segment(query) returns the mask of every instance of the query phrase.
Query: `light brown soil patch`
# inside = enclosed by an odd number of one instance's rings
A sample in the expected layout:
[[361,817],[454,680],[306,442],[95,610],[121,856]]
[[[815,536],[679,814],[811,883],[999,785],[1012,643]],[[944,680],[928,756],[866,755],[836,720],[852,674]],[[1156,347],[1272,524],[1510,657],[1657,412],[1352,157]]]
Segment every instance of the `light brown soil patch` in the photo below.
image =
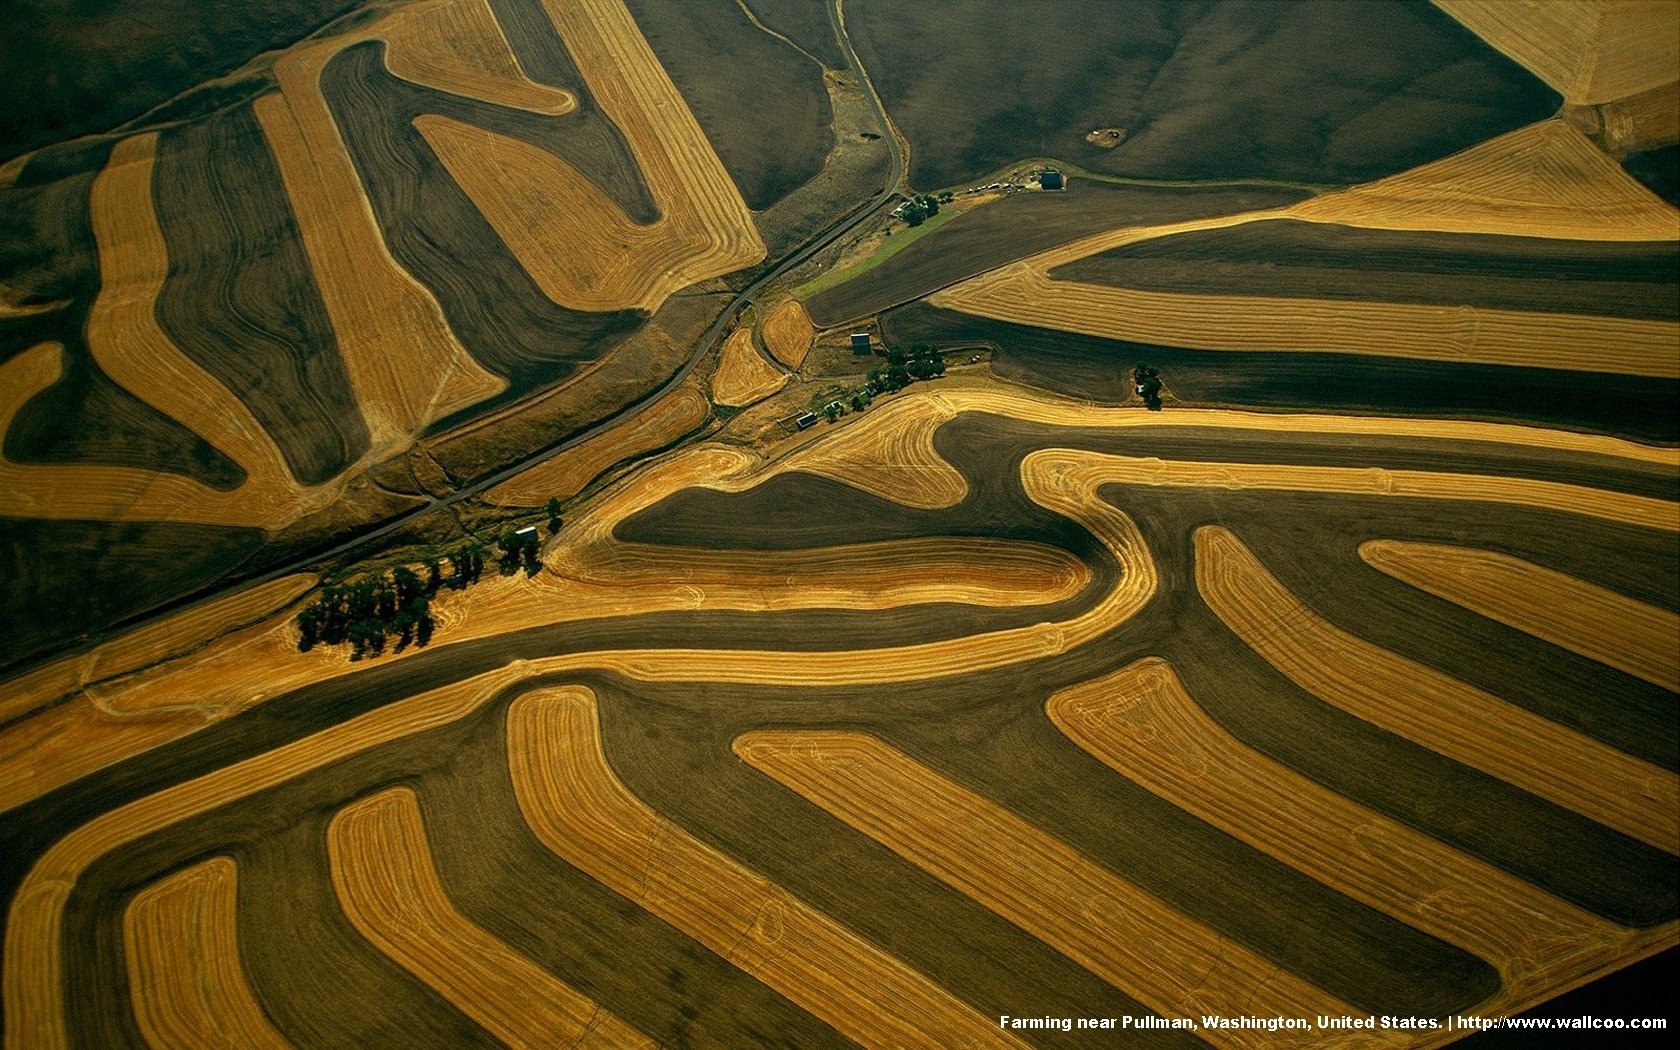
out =
[[733,330],[724,342],[717,370],[712,379],[712,397],[720,405],[739,407],[754,403],[774,393],[787,383],[789,377],[761,356],[755,347],[752,327],[746,326]]
[[699,426],[711,408],[706,398],[692,385],[683,385],[633,415],[630,419],[559,453],[489,490],[484,496],[492,502],[508,506],[541,506],[551,497],[568,500],[613,465],[639,456],[668,444]]
[[438,0],[400,8],[380,24],[377,35],[388,43],[384,63],[393,74],[421,85],[495,104],[550,115],[563,115],[576,109],[577,101],[569,91],[532,81],[519,62],[486,0]]
[[553,853],[677,928],[853,1040],[865,1045],[939,1048],[949,1046],[1019,1046],[1016,1041],[916,971],[851,932],[769,880],[695,838],[636,799],[614,776],[602,749],[593,694],[580,686],[536,691],[518,698],[508,711],[508,754],[515,793],[528,825]]
[[427,840],[418,801],[410,788],[392,788],[343,808],[330,824],[327,839],[333,884],[347,916],[367,940],[497,1038],[511,1047],[655,1047],[652,1041],[461,914],[449,898],[437,874]]
[[1330,624],[1278,582],[1233,534],[1218,526],[1204,526],[1195,535],[1197,587],[1207,604],[1235,634],[1297,685],[1330,704],[1397,735],[1671,853],[1680,853],[1680,778],[1423,665],[1410,661]]
[[[1254,1014],[1291,1017],[1352,1014],[1354,1009],[1152,896],[995,803],[948,780],[867,734],[847,731],[770,731],[744,733],[733,745],[738,757],[1070,958],[1155,1011],[1167,1016]],[[1199,1033],[1217,1046],[1244,1047],[1317,1045],[1309,1033],[1212,1030]],[[1393,1045],[1397,1040],[1374,1035],[1346,1045]]]
[[762,336],[766,349],[789,370],[798,370],[807,354],[815,337],[815,329],[802,303],[796,299],[789,299],[772,309],[764,318],[762,324]]
[[619,0],[545,0],[545,7],[601,107],[623,133],[661,216],[650,224],[637,225],[597,187],[559,157],[527,143],[436,115],[423,115],[414,122],[454,178],[550,299],[570,308],[597,312],[637,306],[652,312],[676,289],[756,263],[767,253],[743,199],[682,98]]
[[427,423],[501,392],[506,382],[483,369],[462,346],[446,322],[436,298],[392,258],[364,193],[355,167],[319,87],[321,70],[334,54],[360,41],[381,37],[383,22],[352,33],[314,41],[288,51],[273,67],[282,90],[256,99],[254,109],[274,156],[353,391],[368,426],[372,445],[365,461],[375,462],[400,451]]
[[1085,142],[1102,149],[1112,150],[1123,142],[1127,134],[1127,129],[1119,127],[1105,127],[1092,130],[1085,135]]
[[1362,544],[1358,552],[1368,564],[1415,587],[1510,626],[1673,691],[1680,691],[1680,616],[1553,570],[1491,550],[1392,540],[1373,540]]
[[137,1023],[150,1046],[176,1048],[283,1050],[291,1045],[267,1020],[246,979],[239,956],[237,926],[237,869],[233,859],[223,856],[204,861],[148,886],[135,896],[124,914],[124,938],[130,993]]
[[1567,103],[1607,102],[1673,81],[1680,66],[1680,7],[1669,0],[1594,0],[1590,2],[1513,3],[1508,0],[1435,0],[1436,4],[1490,44],[1524,66],[1563,95]]
[[1501,973],[1502,990],[1475,1010],[1483,1016],[1508,1016],[1583,980],[1620,965],[1631,951],[1672,939],[1674,923],[1644,933],[1623,929],[1332,791],[1239,742],[1197,706],[1166,662],[1148,657],[1109,675],[1056,692],[1045,705],[1050,719],[1081,748],[1156,795],[1334,889],[1490,962]]

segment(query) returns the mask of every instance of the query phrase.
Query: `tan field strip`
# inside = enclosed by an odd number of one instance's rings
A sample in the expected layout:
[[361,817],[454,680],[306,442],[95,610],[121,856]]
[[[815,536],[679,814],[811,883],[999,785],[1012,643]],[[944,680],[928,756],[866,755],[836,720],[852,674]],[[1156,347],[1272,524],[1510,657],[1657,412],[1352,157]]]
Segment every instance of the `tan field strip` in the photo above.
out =
[[409,788],[393,788],[344,807],[329,824],[327,844],[334,887],[347,915],[363,937],[509,1047],[653,1047],[657,1044],[462,915],[448,898],[434,867],[417,798]]
[[1647,931],[1627,931],[1328,789],[1239,742],[1203,711],[1164,661],[1148,657],[1106,676],[1056,692],[1045,705],[1051,721],[1081,748],[1160,797],[1334,889],[1489,962],[1501,973],[1502,990],[1475,1008],[1483,1016],[1506,1016],[1627,960],[1627,956],[1674,940],[1675,923]]
[[365,460],[374,461],[401,449],[426,423],[501,392],[506,382],[480,367],[449,329],[437,300],[390,255],[346,147],[320,89],[320,71],[335,54],[359,41],[381,37],[381,22],[357,31],[291,48],[273,67],[282,92],[258,97],[253,108],[274,155],[356,399],[369,428],[372,446]]
[[1195,535],[1197,588],[1210,608],[1241,639],[1298,686],[1334,706],[1397,735],[1671,853],[1680,853],[1680,776],[1634,758],[1423,665],[1410,661],[1331,625],[1278,582],[1231,532],[1216,526],[1204,526]]
[[[238,397],[179,349],[161,328],[154,309],[170,264],[151,196],[157,134],[150,133],[121,140],[91,188],[90,219],[99,255],[101,286],[86,323],[89,349],[100,370],[139,399],[161,411],[225,453],[248,474],[234,492],[217,491],[182,476],[130,467],[0,464],[6,484],[0,488],[0,512],[33,518],[174,521],[278,529],[334,497],[339,486],[298,486],[272,438]],[[62,349],[45,342],[0,366],[0,435],[27,398],[57,381],[62,369]]]
[[871,410],[867,427],[854,422],[822,440],[798,450],[784,461],[784,469],[821,475],[894,502],[923,509],[943,509],[955,506],[967,496],[970,487],[963,475],[939,455],[932,442],[936,429],[957,415],[948,402],[936,397],[899,398]]
[[721,405],[739,407],[759,401],[781,389],[790,378],[761,356],[754,345],[754,334],[750,325],[732,331],[724,342],[716,372],[712,378],[712,398]]
[[802,303],[796,299],[788,299],[770,311],[764,318],[762,324],[762,338],[767,349],[788,369],[797,371],[809,351],[815,335],[815,329]]
[[[920,647],[847,653],[729,653],[617,651],[581,657],[569,666],[603,666],[607,660],[636,673],[695,678],[718,673],[734,681],[801,682],[806,671],[836,683],[875,683],[1001,666],[1079,645],[1131,615],[1154,591],[1154,566],[1128,518],[1091,498],[1104,481],[1224,488],[1249,487],[1495,501],[1574,512],[1655,527],[1680,529],[1680,510],[1669,504],[1567,485],[1485,477],[1359,469],[1188,463],[1106,456],[1096,473],[1071,471],[1070,453],[1035,452],[1023,481],[1032,497],[1093,528],[1119,557],[1127,582],[1088,617]],[[321,647],[300,655],[291,623],[279,620],[219,640],[195,658],[161,666],[8,727],[0,737],[0,786],[8,786],[1,811],[107,765],[194,731],[287,691],[361,670],[342,651]],[[432,609],[451,643],[570,619],[675,609],[764,608],[769,581],[735,589],[686,585],[633,588],[591,576],[597,563],[608,564],[615,524],[688,486],[744,491],[787,469],[802,469],[802,452],[767,465],[739,449],[703,445],[634,471],[569,521],[549,559],[551,570],[531,579],[489,579],[463,595],[443,595]],[[1383,435],[1510,445],[1613,457],[1638,464],[1680,471],[1680,452],[1597,435],[1482,422],[1186,410],[1174,413],[1169,427],[1256,432],[1279,430],[1365,439]],[[1137,409],[1095,409],[1087,403],[994,386],[966,386],[951,380],[935,391],[911,391],[807,447],[815,458],[828,440],[859,441],[876,425],[926,431],[905,446],[926,442],[942,419],[972,410],[1049,426],[1160,429],[1161,417]],[[812,606],[868,602],[867,581],[852,594],[813,595]],[[904,499],[905,486],[880,494]]]
[[1491,550],[1394,540],[1372,540],[1361,545],[1358,552],[1368,564],[1404,582],[1490,618],[1673,691],[1680,691],[1680,616],[1557,571]]
[[[1293,1017],[1354,1014],[1358,1011],[1159,900],[1005,809],[930,770],[866,733],[846,731],[774,731],[744,733],[733,745],[738,757],[1065,955],[1158,1013],[1170,1017],[1259,1015]],[[1247,1047],[1313,1044],[1306,1033],[1223,1030],[1199,1033],[1216,1046]],[[1373,1034],[1345,1045],[1396,1045],[1396,1040]]]
[[269,1022],[245,978],[238,950],[236,885],[237,869],[233,859],[221,855],[180,871],[140,891],[125,910],[123,931],[130,993],[137,1022],[148,1044],[157,1050],[247,1048],[254,1050],[283,1050],[291,1045]]
[[887,1047],[1016,1046],[1020,1044],[924,976],[723,853],[698,840],[647,807],[616,779],[602,750],[593,693],[580,686],[529,692],[516,700],[508,712],[508,752],[515,793],[528,825],[553,853],[679,929],[786,998],[862,1045]]
[[484,496],[492,502],[507,506],[541,506],[551,497],[570,499],[611,466],[667,445],[701,425],[711,409],[706,397],[692,385],[684,385],[633,415],[630,419],[559,453],[489,490]]
[[210,600],[174,616],[123,635],[88,652],[59,660],[0,686],[0,722],[8,722],[94,682],[116,677],[205,644],[231,628],[253,623],[297,598],[315,584],[317,577],[309,572],[289,575]]
[[1680,67],[1680,7],[1671,0],[1543,0],[1518,4],[1506,0],[1435,0],[1436,5],[1562,94],[1568,103],[1599,103],[1621,98],[1672,81]]
[[1242,295],[1153,292],[1099,284],[1052,280],[1031,260],[1002,267],[930,298],[935,304],[1006,321],[1115,339],[1212,350],[1356,354],[1524,367],[1557,368],[1680,379],[1680,323],[1475,307]]
[[550,115],[562,115],[576,110],[577,100],[569,91],[532,81],[519,63],[486,0],[437,0],[400,8],[381,23],[377,35],[387,43],[386,66],[396,76],[443,91],[499,105]]
[[573,309],[599,311],[636,307],[653,311],[676,289],[756,263],[767,253],[747,207],[690,111],[619,0],[545,0],[545,7],[601,107],[623,133],[660,215],[651,224],[636,224],[608,196],[561,158],[529,143],[436,115],[422,115],[414,123],[453,176],[550,300]]

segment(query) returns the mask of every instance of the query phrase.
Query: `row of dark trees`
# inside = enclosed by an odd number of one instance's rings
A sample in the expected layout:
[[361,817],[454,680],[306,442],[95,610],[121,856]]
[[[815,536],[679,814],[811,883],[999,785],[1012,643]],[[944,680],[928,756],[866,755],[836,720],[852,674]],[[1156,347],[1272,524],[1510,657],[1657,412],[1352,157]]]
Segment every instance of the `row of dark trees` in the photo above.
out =
[[831,402],[823,409],[830,423],[836,420],[847,404],[855,412],[861,412],[879,395],[898,391],[916,381],[932,379],[945,373],[946,364],[941,353],[926,343],[915,343],[908,352],[901,348],[888,348],[884,353],[887,365],[871,369],[864,385]]
[[[351,660],[380,655],[394,638],[394,652],[400,652],[410,644],[426,647],[436,629],[429,604],[440,589],[463,590],[481,578],[490,552],[476,541],[467,541],[440,555],[429,556],[424,563],[425,577],[406,565],[351,581],[324,585],[319,599],[301,611],[295,621],[300,633],[298,650],[307,652],[319,644],[352,646]],[[509,531],[498,541],[500,574],[511,575],[523,568],[529,576],[541,570],[537,531]],[[558,531],[561,523],[557,501],[551,500],[548,507],[550,535]],[[449,572],[444,571],[444,558],[450,563]]]

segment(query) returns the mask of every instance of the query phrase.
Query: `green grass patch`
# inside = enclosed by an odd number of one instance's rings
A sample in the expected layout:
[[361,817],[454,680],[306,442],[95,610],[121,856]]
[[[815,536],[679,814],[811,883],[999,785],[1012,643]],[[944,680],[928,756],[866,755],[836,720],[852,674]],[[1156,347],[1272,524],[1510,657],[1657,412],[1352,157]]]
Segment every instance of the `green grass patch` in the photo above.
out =
[[794,289],[794,297],[804,300],[825,289],[836,286],[870,271],[960,214],[960,210],[944,205],[939,212],[916,227],[907,227],[884,239],[880,247],[868,256],[847,266],[837,268]]

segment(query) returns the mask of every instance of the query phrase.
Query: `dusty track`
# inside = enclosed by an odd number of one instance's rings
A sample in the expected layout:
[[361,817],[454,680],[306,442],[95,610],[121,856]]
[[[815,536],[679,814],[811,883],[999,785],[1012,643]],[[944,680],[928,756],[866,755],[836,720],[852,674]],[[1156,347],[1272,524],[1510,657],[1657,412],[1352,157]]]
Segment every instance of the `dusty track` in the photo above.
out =
[[691,384],[677,388],[621,424],[601,432],[487,491],[484,495],[491,502],[511,506],[541,506],[551,497],[570,499],[611,466],[635,458],[666,445],[699,426],[711,409],[704,395]]
[[815,330],[802,303],[796,299],[789,299],[772,309],[764,318],[762,324],[762,336],[765,346],[775,358],[792,371],[798,369],[807,355],[815,335]]
[[1362,544],[1359,554],[1368,564],[1400,580],[1473,611],[1673,691],[1680,691],[1680,616],[1558,572],[1495,551],[1383,539]]
[[1148,657],[1109,675],[1059,691],[1046,702],[1047,715],[1073,742],[1148,790],[1333,888],[1493,963],[1502,977],[1501,992],[1475,1009],[1488,1017],[1514,1014],[1551,994],[1625,962],[1631,950],[1639,953],[1674,941],[1674,923],[1644,933],[1625,930],[1544,893],[1529,884],[1329,790],[1236,740],[1200,708],[1165,661]]
[[745,406],[760,400],[781,389],[788,381],[788,375],[779,371],[759,354],[755,346],[753,329],[750,325],[736,329],[724,342],[717,370],[712,379],[712,396],[720,404],[733,407]]
[[124,948],[136,1020],[149,1045],[160,1050],[175,1048],[282,1050],[291,1045],[268,1020],[246,981],[238,950],[236,862],[223,855],[192,866],[139,891],[124,915]]
[[643,226],[632,222],[608,196],[559,157],[521,141],[440,117],[425,116],[415,123],[450,172],[549,298],[572,309],[604,311],[634,306],[653,311],[676,289],[756,263],[767,253],[746,206],[683,99],[619,0],[548,1],[544,5],[602,108],[623,133],[661,217]]
[[1503,0],[1434,0],[1437,5],[1502,52],[1514,59],[1561,93],[1569,104],[1606,102],[1671,82],[1680,58],[1680,8],[1666,0],[1601,0],[1588,4],[1564,2],[1512,4]]
[[508,751],[516,796],[530,828],[557,855],[683,931],[847,1036],[868,1047],[1017,1046],[1013,1039],[915,971],[734,860],[688,835],[631,795],[615,777],[602,752],[593,694],[580,687],[539,690],[516,699],[508,714]]
[[[771,731],[745,733],[734,743],[737,756],[1061,952],[1156,1011],[1168,1016],[1257,1014],[1296,1017],[1356,1012],[1345,1004],[1150,895],[1003,808],[924,767],[868,734],[845,731]],[[1311,1045],[1318,1041],[1306,1033],[1202,1030],[1201,1036],[1219,1046],[1247,1047]],[[1399,1042],[1374,1035],[1344,1045],[1381,1046]]]
[[652,1047],[656,1044],[462,915],[450,901],[433,865],[418,801],[410,788],[393,788],[347,806],[330,823],[327,839],[334,886],[352,924],[379,949],[510,1047]]
[[1233,534],[1218,526],[1205,526],[1195,535],[1197,587],[1207,604],[1232,631],[1293,682],[1327,702],[1391,732],[1669,852],[1680,853],[1680,776],[1629,756],[1432,669],[1403,658],[1329,624],[1274,579]]

